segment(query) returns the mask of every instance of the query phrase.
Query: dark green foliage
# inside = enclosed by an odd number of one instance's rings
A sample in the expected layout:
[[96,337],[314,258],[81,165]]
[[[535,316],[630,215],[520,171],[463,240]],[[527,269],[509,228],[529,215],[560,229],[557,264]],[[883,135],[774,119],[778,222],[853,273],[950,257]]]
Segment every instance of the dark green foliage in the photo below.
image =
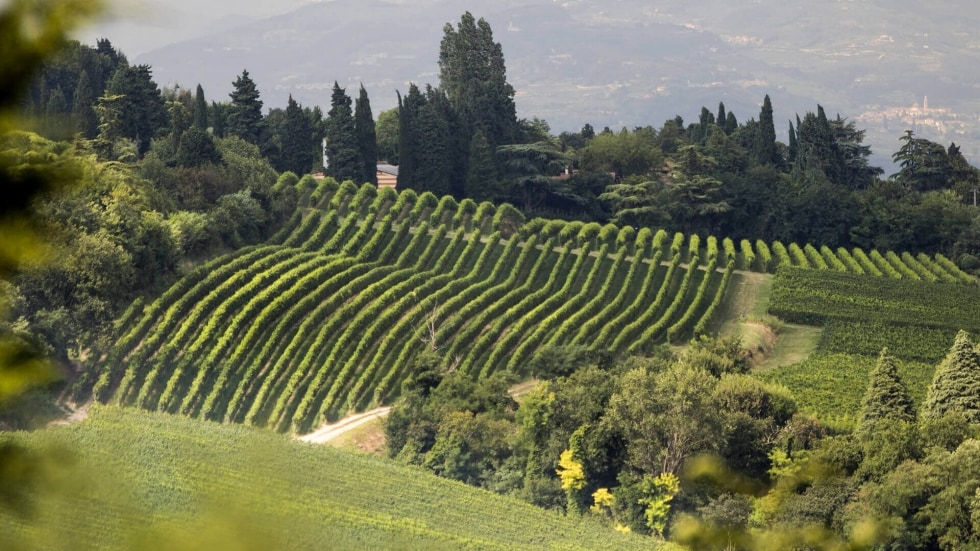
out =
[[752,151],[754,157],[758,164],[763,165],[770,164],[778,168],[782,166],[782,160],[779,155],[776,145],[776,136],[773,115],[773,107],[768,93],[764,99],[760,114],[758,130],[755,137],[755,142]]
[[725,106],[723,102],[719,102],[718,111],[716,116],[714,122],[724,130],[727,120],[727,114]]
[[285,112],[285,118],[279,138],[281,150],[279,170],[291,171],[297,174],[306,174],[310,172],[316,160],[314,143],[316,141],[310,118],[299,105],[290,95]]
[[86,70],[81,71],[73,98],[72,115],[74,128],[83,138],[92,139],[96,137],[98,132],[98,119],[93,108],[96,98],[101,94],[96,92]]
[[900,139],[903,143],[899,150],[892,155],[892,159],[900,165],[900,171],[891,177],[899,182],[908,190],[924,192],[948,187],[952,169],[947,151],[942,145],[915,136],[912,130],[908,130]]
[[367,92],[362,83],[358,98],[355,103],[354,123],[357,140],[364,167],[360,181],[377,184],[377,172],[378,152],[375,121],[374,121]]
[[857,421],[857,432],[866,436],[876,432],[879,422],[886,420],[914,423],[915,419],[915,413],[913,404],[906,387],[899,376],[896,361],[893,357],[889,355],[887,349],[883,349],[876,365],[871,374],[867,391],[863,399]]
[[573,194],[566,183],[552,177],[561,171],[565,160],[560,151],[549,143],[516,144],[497,147],[496,158],[502,187],[502,197],[518,206],[525,212],[532,211],[551,199],[560,197],[575,201]]
[[745,374],[724,374],[713,390],[711,404],[723,414],[723,439],[725,444],[721,451],[721,457],[729,467],[743,474],[759,480],[766,480],[770,462],[768,456],[774,446],[769,436],[787,424],[796,412],[797,406],[789,390],[777,384],[767,383]]
[[603,194],[599,196],[599,200],[609,205],[609,208],[614,214],[611,220],[616,223],[641,227],[661,227],[667,225],[672,218],[672,212],[675,200],[670,192],[670,188],[658,178],[629,178],[621,182],[607,186]]
[[482,130],[492,148],[514,142],[518,134],[518,124],[514,99],[514,89],[506,80],[506,70],[501,45],[494,41],[491,26],[482,18],[477,21],[470,12],[465,11],[455,29],[448,22],[444,27],[439,56],[440,78],[439,88],[444,91],[453,109],[470,128]]
[[225,133],[240,137],[251,144],[259,144],[262,136],[263,126],[262,110],[263,102],[259,99],[260,95],[256,85],[249,75],[246,69],[233,83],[234,90],[230,94],[231,102],[227,109],[221,134],[217,131],[218,125],[216,116],[214,123],[216,135],[223,136]]
[[444,95],[437,90],[427,86],[424,102],[415,114],[413,133],[415,142],[411,151],[414,156],[414,183],[410,186],[417,191],[429,191],[439,196],[450,193],[452,184],[451,130],[447,116],[448,104]]
[[350,180],[360,184],[364,174],[364,163],[358,141],[351,99],[341,87],[335,81],[331,98],[331,106],[326,123],[326,151],[328,167],[325,172],[339,182]]
[[211,122],[213,135],[217,137],[225,137],[225,133],[227,124],[227,119],[229,108],[229,104],[220,104],[212,101],[211,105],[209,108],[209,121]]
[[200,129],[205,130],[209,129],[208,105],[205,98],[203,87],[198,83],[195,93],[195,99],[193,115],[193,126]]
[[797,134],[792,121],[789,122],[788,141],[788,150],[789,156],[788,160],[791,165],[795,163],[799,150]]
[[56,139],[64,139],[68,137],[72,129],[66,124],[69,119],[65,116],[69,111],[67,102],[63,93],[58,89],[54,89],[48,98],[44,115],[43,131],[45,135],[50,136]]
[[922,411],[922,417],[940,418],[948,412],[960,412],[972,423],[980,424],[980,354],[965,331],[960,331],[946,357],[936,370],[933,381],[928,390]]
[[175,163],[180,166],[189,167],[196,167],[208,163],[217,164],[221,163],[221,156],[210,134],[204,129],[194,126],[185,131],[182,136],[175,157]]
[[478,201],[489,200],[496,195],[498,187],[496,166],[494,162],[494,156],[489,143],[481,130],[477,129],[474,133],[470,145],[470,152],[468,162],[468,171],[466,179],[466,196]]
[[149,149],[151,140],[166,124],[168,119],[161,92],[152,78],[151,68],[147,65],[121,67],[107,85],[106,94],[122,96],[117,107],[118,111],[120,136],[130,138],[136,142],[138,154],[143,156]]

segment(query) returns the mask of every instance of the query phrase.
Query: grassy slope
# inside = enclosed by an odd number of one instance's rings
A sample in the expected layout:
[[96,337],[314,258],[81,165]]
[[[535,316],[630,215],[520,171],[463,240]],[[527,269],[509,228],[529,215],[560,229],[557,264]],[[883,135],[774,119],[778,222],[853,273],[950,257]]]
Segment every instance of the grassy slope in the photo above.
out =
[[[764,379],[785,385],[793,392],[801,408],[837,425],[848,426],[853,422],[866,387],[870,371],[875,366],[876,358],[873,354],[851,354],[841,353],[822,341],[824,328],[798,324],[781,324],[776,335],[765,325],[756,321],[766,314],[773,288],[773,275],[738,272],[732,282],[732,289],[719,317],[719,330],[722,335],[740,334],[746,348],[756,353],[753,362],[755,372]],[[920,403],[932,378],[934,366],[928,363],[913,361],[900,361],[900,373],[915,402]]]
[[282,435],[237,425],[222,425],[136,410],[95,406],[88,420],[65,427],[2,436],[20,441],[52,458],[46,471],[54,489],[41,490],[35,520],[28,524],[0,510],[0,548],[7,549],[216,549],[460,549],[559,548],[563,549],[650,548],[650,539],[620,534],[597,523],[562,517],[514,499],[499,496],[371,456],[293,441]]
[[[863,317],[870,322],[833,321],[827,328],[796,324],[782,324],[777,336],[753,319],[767,311],[773,291],[773,276],[740,273],[733,283],[733,291],[723,314],[722,334],[741,334],[747,348],[764,352],[764,358],[754,360],[755,371],[763,379],[783,384],[791,390],[801,408],[841,427],[850,426],[854,421],[867,385],[869,373],[876,363],[878,353],[883,345],[899,358],[899,371],[915,402],[920,403],[932,378],[937,363],[944,355],[961,320],[971,318],[963,312],[976,307],[972,299],[948,308],[951,317],[947,327],[935,328],[899,325],[879,320],[874,314],[881,310],[872,306]],[[876,290],[887,295],[895,289],[908,289],[907,295],[916,293],[920,310],[931,303],[932,296],[940,296],[945,288],[962,293],[976,292],[969,287],[947,287],[936,284],[882,281],[880,287],[853,293],[852,301],[861,304],[868,301],[865,295]],[[911,314],[904,316],[896,312],[891,319],[914,322],[919,319]],[[833,279],[836,275],[818,274],[814,276]],[[827,291],[821,288],[812,293],[819,294]],[[835,308],[824,306],[825,310],[833,312]],[[898,312],[899,306],[891,308]]]
[[719,312],[717,329],[722,336],[740,335],[744,347],[754,353],[753,365],[756,371],[763,371],[800,363],[810,356],[816,349],[822,330],[816,327],[792,324],[782,324],[777,335],[757,320],[764,318],[767,312],[773,285],[773,275],[748,272],[737,272],[732,279],[726,300]]

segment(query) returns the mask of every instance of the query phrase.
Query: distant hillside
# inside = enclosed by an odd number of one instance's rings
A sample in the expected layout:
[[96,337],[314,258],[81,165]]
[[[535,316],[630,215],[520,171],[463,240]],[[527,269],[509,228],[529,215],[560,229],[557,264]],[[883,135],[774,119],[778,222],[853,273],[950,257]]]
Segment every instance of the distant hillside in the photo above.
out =
[[[837,112],[867,129],[877,164],[888,163],[905,128],[914,128],[921,137],[947,143],[955,140],[974,164],[980,157],[980,104],[971,75],[980,58],[980,41],[971,37],[980,19],[947,1],[925,9],[911,2],[838,3],[827,0],[799,6],[764,0],[747,5],[714,1],[695,4],[671,0],[654,7],[636,0],[607,3],[589,0],[558,3],[535,0],[512,0],[476,10],[475,16],[487,18],[503,48],[521,117],[544,117],[556,131],[579,129],[586,121],[597,128],[656,125],[678,114],[693,122],[702,104],[714,109],[720,100],[742,120],[757,116],[762,97],[768,92],[773,97],[778,131],[785,133],[788,120],[822,103],[832,117]],[[304,105],[327,105],[333,80],[349,87],[364,82],[376,111],[395,106],[395,90],[406,90],[408,81],[437,84],[437,59],[443,24],[457,21],[464,10],[474,8],[456,0],[412,2],[337,0],[306,5],[287,14],[255,21],[147,53],[135,61],[152,65],[159,82],[202,83],[211,99],[225,99],[236,74],[246,67],[259,85],[267,106],[283,106],[290,92]]]

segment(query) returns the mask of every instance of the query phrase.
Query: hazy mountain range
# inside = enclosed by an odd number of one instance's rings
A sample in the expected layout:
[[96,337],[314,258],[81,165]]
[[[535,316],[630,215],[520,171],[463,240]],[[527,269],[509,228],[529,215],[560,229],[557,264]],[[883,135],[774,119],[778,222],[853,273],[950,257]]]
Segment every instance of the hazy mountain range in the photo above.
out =
[[822,104],[830,117],[838,113],[866,129],[880,165],[888,162],[906,128],[945,145],[954,140],[975,164],[980,160],[980,47],[980,8],[958,2],[921,3],[904,0],[817,0],[803,4],[768,0],[746,2],[661,0],[653,3],[639,0],[505,0],[478,4],[456,0],[337,0],[316,3],[288,0],[273,5],[255,0],[236,2],[145,2],[135,19],[89,29],[81,38],[106,35],[136,63],[149,63],[159,84],[192,87],[201,82],[209,99],[226,100],[234,79],[246,67],[259,87],[266,107],[284,106],[289,93],[304,105],[329,106],[329,90],[335,80],[355,93],[360,82],[368,89],[375,114],[396,104],[395,90],[406,91],[409,82],[438,84],[438,47],[446,22],[456,23],[465,9],[488,20],[504,50],[509,80],[516,89],[519,117],[547,119],[554,133],[583,127],[657,126],[678,114],[694,122],[703,104],[715,112],[720,101],[742,121],[757,116],[764,94],[771,95],[780,138],[785,140],[789,120]]

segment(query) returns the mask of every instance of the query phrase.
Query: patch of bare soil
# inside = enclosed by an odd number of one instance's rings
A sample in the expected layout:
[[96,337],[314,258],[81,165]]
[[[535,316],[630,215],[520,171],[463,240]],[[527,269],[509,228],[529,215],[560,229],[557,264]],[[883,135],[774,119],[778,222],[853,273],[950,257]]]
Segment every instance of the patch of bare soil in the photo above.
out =
[[71,424],[82,421],[88,418],[88,412],[91,402],[87,402],[73,409],[71,404],[66,404],[64,407],[70,411],[69,415],[63,418],[55,420],[49,423],[49,426],[62,426]]
[[743,344],[745,347],[748,363],[751,368],[756,368],[766,361],[774,353],[778,338],[776,333],[768,326],[762,323],[756,322],[743,322],[741,325]]

